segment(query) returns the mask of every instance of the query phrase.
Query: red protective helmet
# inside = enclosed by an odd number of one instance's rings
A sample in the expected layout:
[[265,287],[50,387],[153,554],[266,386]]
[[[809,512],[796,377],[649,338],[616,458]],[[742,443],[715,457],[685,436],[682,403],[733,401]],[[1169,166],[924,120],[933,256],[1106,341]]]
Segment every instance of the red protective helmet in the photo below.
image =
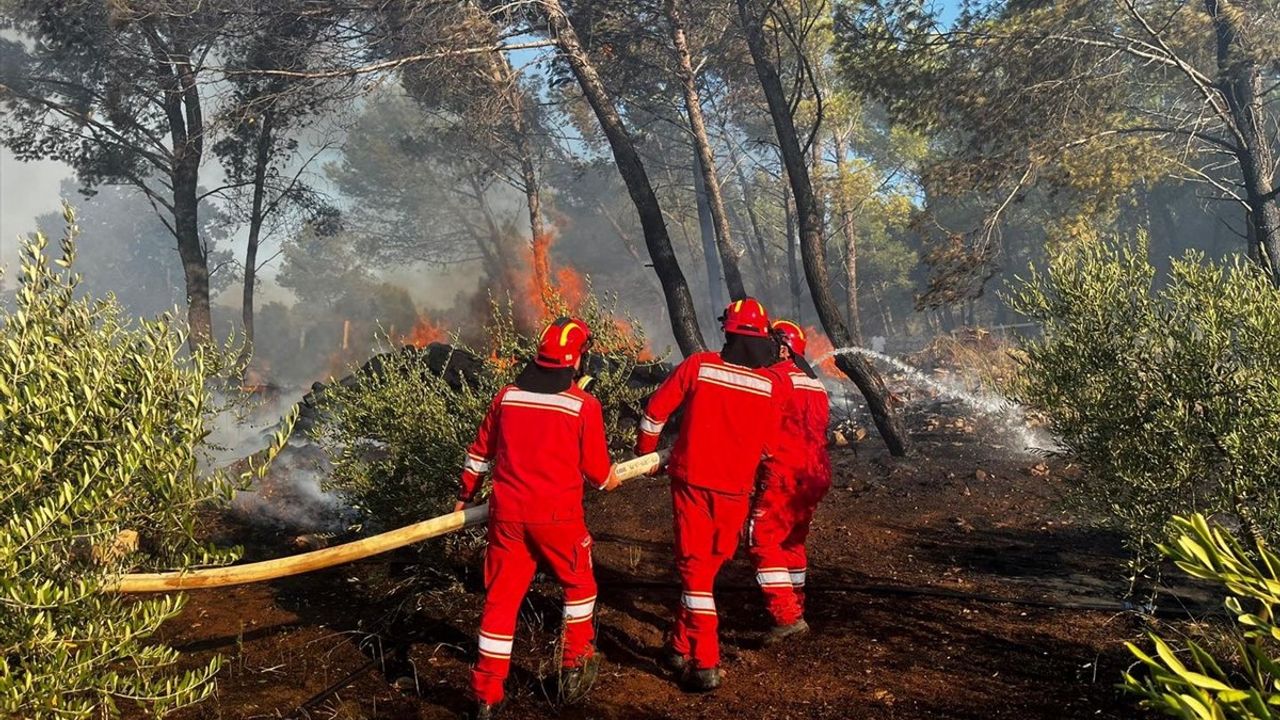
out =
[[543,332],[539,339],[535,361],[540,366],[551,368],[564,368],[573,367],[588,348],[592,338],[587,324],[579,319],[568,317],[560,317],[551,323]]
[[764,306],[755,298],[747,297],[729,304],[720,319],[724,332],[756,337],[767,337],[769,333],[769,320]]
[[805,334],[802,328],[793,322],[785,320],[778,320],[771,325],[775,334],[795,355],[804,356],[807,343]]

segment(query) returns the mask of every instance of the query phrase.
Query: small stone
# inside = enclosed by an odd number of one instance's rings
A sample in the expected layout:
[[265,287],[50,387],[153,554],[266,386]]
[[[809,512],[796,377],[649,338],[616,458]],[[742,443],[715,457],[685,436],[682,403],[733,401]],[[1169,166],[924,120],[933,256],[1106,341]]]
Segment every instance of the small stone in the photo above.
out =
[[1031,466],[1025,469],[1025,472],[1032,477],[1044,477],[1048,475],[1050,471],[1048,465],[1042,462]]

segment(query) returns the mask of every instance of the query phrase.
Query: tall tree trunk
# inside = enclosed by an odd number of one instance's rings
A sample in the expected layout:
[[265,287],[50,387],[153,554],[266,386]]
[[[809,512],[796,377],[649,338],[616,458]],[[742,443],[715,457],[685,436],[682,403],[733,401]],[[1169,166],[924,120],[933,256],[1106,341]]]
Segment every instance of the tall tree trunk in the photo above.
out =
[[198,207],[198,177],[203,151],[203,118],[194,74],[184,53],[171,53],[157,45],[152,45],[157,62],[154,70],[166,87],[163,103],[170,131],[173,156],[170,177],[173,196],[174,234],[183,266],[188,305],[189,345],[193,350],[212,341],[209,273],[206,252],[199,234]]
[[853,215],[846,190],[845,175],[845,145],[843,136],[833,132],[833,145],[835,153],[836,175],[833,193],[836,200],[840,226],[845,246],[844,265],[848,283],[847,312],[851,327],[853,342],[859,345],[863,345],[863,333],[859,308],[859,288],[857,272],[858,251]]
[[[705,123],[687,42],[683,14],[676,4],[677,0],[664,0],[664,6],[677,58],[677,73],[681,81],[685,103],[696,150],[701,178],[714,227],[715,241],[723,270],[724,282],[733,301],[747,296],[739,267],[737,254],[732,244],[730,228]],[[723,307],[716,307],[717,313]]]
[[499,52],[491,55],[489,65],[491,77],[496,89],[507,105],[519,163],[529,220],[535,287],[544,290],[551,287],[551,272],[549,260],[549,237],[546,230],[542,208],[539,176],[529,135],[528,119],[525,114],[525,103],[523,93],[517,81],[517,75],[505,55]]
[[252,204],[244,267],[244,277],[242,296],[242,319],[245,337],[245,345],[242,360],[247,362],[252,355],[255,336],[254,313],[254,296],[256,279],[257,261],[261,230],[264,223],[264,208],[266,176],[273,139],[274,113],[269,110],[263,115],[256,144]]
[[1241,41],[1239,25],[1244,18],[1245,10],[1231,0],[1205,0],[1205,7],[1214,24],[1217,42],[1218,88],[1227,101],[1238,137],[1236,155],[1240,165],[1255,252],[1275,284],[1280,287],[1280,200],[1275,196],[1274,151],[1266,130],[1266,109],[1264,105],[1262,72],[1250,51]]
[[[800,235],[800,246],[806,276],[814,304],[826,333],[837,347],[849,346],[852,341],[830,289],[825,259],[821,212],[811,184],[789,106],[777,71],[768,56],[762,32],[763,19],[752,10],[750,0],[737,0],[739,14],[748,42],[749,48],[769,109],[795,199]],[[889,393],[880,375],[862,354],[836,355],[836,364],[857,386],[865,398],[878,429],[892,454],[902,456],[909,450],[909,437],[899,415],[890,404]]]
[[610,144],[616,164],[636,208],[650,256],[663,288],[674,337],[681,350],[686,356],[706,348],[698,323],[692,295],[673,249],[656,195],[629,133],[596,70],[588,57],[559,0],[540,0],[541,7],[557,43],[595,114]]
[[[708,193],[701,171],[695,168],[694,176],[695,194],[697,206],[700,233],[702,240],[708,283],[708,294],[712,312],[711,317],[715,317],[727,306],[722,289],[726,281],[727,271],[722,270],[721,262],[722,256],[718,255],[716,237]],[[699,158],[695,155],[694,165],[700,164]],[[734,296],[734,300],[745,296],[745,292],[742,296]]]
[[784,187],[783,198],[785,222],[788,274],[788,278],[792,315],[796,323],[803,325],[801,295],[800,275],[797,263],[797,242],[795,215],[789,187]]

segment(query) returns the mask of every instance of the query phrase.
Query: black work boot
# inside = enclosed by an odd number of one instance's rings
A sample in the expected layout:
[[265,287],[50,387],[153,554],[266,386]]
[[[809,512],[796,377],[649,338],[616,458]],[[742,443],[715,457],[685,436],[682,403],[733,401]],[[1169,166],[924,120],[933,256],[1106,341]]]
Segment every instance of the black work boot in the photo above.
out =
[[722,680],[722,675],[719,668],[696,669],[690,666],[684,678],[684,686],[688,691],[701,693],[710,692],[720,687]]
[[585,698],[597,679],[601,662],[600,656],[596,654],[584,659],[581,665],[571,668],[564,668],[561,672],[559,690],[560,701],[565,704],[573,704]]
[[791,638],[797,638],[808,633],[810,628],[807,622],[802,618],[795,622],[787,625],[782,625],[774,626],[764,637],[762,642],[764,646],[771,646]]
[[688,667],[688,658],[683,654],[679,652],[669,645],[664,647],[659,659],[659,664],[666,669],[678,675],[682,675]]

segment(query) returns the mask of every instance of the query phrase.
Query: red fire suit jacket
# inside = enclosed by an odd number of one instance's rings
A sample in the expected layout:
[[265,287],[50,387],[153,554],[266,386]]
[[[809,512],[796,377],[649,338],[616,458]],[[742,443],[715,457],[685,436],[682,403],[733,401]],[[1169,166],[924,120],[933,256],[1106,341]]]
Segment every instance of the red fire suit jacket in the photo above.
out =
[[583,519],[583,477],[600,489],[607,480],[611,466],[607,445],[601,406],[598,400],[575,385],[560,393],[534,393],[509,385],[501,390],[493,400],[464,461],[459,500],[470,501],[478,491],[483,473],[492,470],[493,492],[490,502],[490,518],[496,521],[540,523]]
[[782,408],[781,431],[762,464],[762,482],[766,485],[785,480],[792,480],[804,486],[823,491],[830,487],[831,477],[830,457],[827,448],[827,432],[829,421],[829,398],[824,386],[819,380],[809,377],[789,359],[770,367],[773,371],[787,375],[793,388]]
[[755,475],[763,454],[772,452],[780,427],[780,410],[791,390],[785,377],[770,369],[755,370],[726,362],[716,352],[701,352],[690,356],[680,364],[651,397],[640,423],[636,452],[641,455],[656,449],[659,435],[669,417],[682,403],[686,404],[681,427],[668,466],[670,477],[692,486],[730,494],[743,495],[752,493],[755,483]]

